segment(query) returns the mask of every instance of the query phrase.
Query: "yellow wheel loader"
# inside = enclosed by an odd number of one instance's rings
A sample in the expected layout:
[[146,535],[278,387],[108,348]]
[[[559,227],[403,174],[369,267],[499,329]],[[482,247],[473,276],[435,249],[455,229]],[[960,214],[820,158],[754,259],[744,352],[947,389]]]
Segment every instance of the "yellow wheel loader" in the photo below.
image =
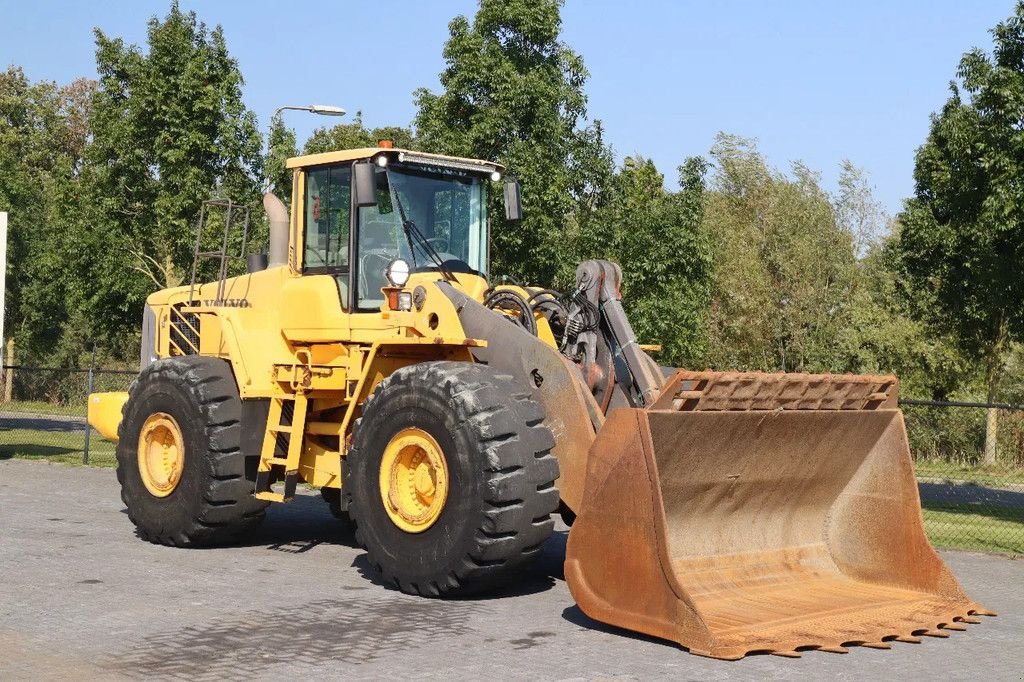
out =
[[508,581],[542,550],[558,512],[572,525],[566,553],[565,578],[582,611],[598,620],[680,643],[694,653],[729,659],[760,651],[796,656],[799,649],[841,650],[849,643],[888,649],[890,640],[914,641],[919,634],[943,636],[987,612],[968,598],[924,536],[919,499],[894,377],[665,371],[639,346],[622,307],[619,266],[602,260],[582,263],[572,292],[489,283],[488,191],[503,191],[507,219],[520,218],[520,189],[496,163],[382,147],[295,157],[290,211],[270,193],[263,198],[271,226],[269,254],[250,260],[249,273],[229,277],[226,233],[220,252],[195,254],[221,258],[217,281],[182,286],[154,293],[143,310],[141,372],[128,393],[91,395],[89,422],[117,443],[118,477],[129,517],[145,540],[176,546],[225,544],[259,523],[268,504],[291,501],[300,482],[319,488],[335,514],[351,522],[375,569],[405,592],[436,596],[472,593]]

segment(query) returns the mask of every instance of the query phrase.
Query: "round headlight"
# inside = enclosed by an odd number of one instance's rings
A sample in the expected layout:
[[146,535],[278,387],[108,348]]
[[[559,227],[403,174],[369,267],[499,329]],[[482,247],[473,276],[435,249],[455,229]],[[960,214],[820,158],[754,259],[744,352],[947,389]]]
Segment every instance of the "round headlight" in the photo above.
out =
[[386,167],[388,162],[388,158],[383,154],[381,154],[376,157],[375,161],[378,166],[382,168]]
[[410,273],[410,268],[408,263],[402,259],[394,259],[388,266],[385,271],[385,275],[388,281],[392,286],[399,287],[403,287],[409,279]]
[[493,171],[490,176],[490,179],[495,182],[496,182],[500,181],[501,177],[501,173],[497,171]]

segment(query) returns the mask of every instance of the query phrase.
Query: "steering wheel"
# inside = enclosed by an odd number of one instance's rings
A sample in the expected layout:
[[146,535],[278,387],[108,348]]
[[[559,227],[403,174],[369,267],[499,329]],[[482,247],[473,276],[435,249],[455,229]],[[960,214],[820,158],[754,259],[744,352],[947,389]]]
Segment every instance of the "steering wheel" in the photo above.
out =
[[[371,279],[367,275],[378,277],[386,282],[384,270],[394,257],[391,251],[384,249],[370,249],[361,256],[359,274],[360,286],[360,295],[370,298],[375,298],[378,292],[371,289]],[[377,263],[372,263],[375,258]]]

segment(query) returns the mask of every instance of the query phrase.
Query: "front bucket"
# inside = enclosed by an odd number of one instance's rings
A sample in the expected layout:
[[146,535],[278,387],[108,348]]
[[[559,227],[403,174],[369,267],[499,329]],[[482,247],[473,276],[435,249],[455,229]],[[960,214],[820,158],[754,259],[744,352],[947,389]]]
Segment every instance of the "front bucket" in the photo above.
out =
[[961,629],[973,614],[993,615],[969,599],[926,539],[902,414],[896,409],[803,409],[695,411],[620,409],[611,412],[589,454],[584,500],[568,540],[565,571],[570,590],[582,611],[597,620],[677,642],[696,654],[732,659],[756,652],[796,655],[797,648],[843,652],[843,645],[860,644],[884,649],[888,640],[914,641],[917,634],[946,636],[942,629]]

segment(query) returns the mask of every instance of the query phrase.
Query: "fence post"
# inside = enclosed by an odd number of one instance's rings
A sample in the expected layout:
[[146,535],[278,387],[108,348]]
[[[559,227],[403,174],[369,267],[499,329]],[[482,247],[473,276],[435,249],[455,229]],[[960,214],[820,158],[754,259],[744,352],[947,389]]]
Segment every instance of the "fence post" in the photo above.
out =
[[89,460],[89,446],[91,427],[88,421],[88,409],[90,397],[94,389],[94,373],[96,361],[96,345],[94,344],[92,350],[90,364],[87,377],[86,407],[85,439],[83,453],[83,464],[88,466]]
[[13,398],[13,384],[15,356],[15,343],[13,338],[8,340],[7,347],[4,359],[7,367],[4,373],[4,402],[7,403],[11,402]]

